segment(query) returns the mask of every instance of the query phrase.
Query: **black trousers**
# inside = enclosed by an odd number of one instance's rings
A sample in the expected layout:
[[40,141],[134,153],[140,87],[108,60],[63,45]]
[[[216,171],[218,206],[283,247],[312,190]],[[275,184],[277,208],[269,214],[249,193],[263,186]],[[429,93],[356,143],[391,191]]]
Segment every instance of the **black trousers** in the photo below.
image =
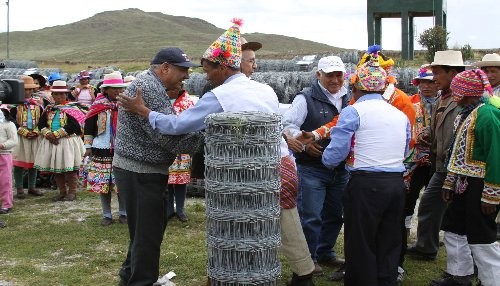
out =
[[167,223],[167,194],[166,190],[167,186],[167,175],[159,174],[149,174],[137,173],[114,167],[114,173],[118,189],[125,202],[127,211],[129,235],[130,241],[127,256],[119,272],[122,281],[128,281],[128,286],[138,286],[151,285],[157,281],[159,274],[159,269],[160,249],[164,233]]
[[406,194],[405,202],[404,215],[402,219],[402,224],[401,228],[402,236],[402,245],[400,257],[400,261],[399,265],[402,267],[404,263],[407,245],[407,230],[405,224],[405,217],[413,215],[416,204],[417,199],[419,198],[420,192],[422,188],[427,186],[432,176],[432,170],[431,166],[422,166],[416,168],[410,180],[409,190]]
[[484,185],[484,180],[479,178],[467,177],[468,186],[465,192],[461,194],[455,194],[452,201],[449,205],[446,211],[441,229],[450,232],[461,235],[466,235],[469,244],[490,244],[496,242],[496,224],[495,220],[500,208],[497,204],[496,212],[492,214],[488,215],[483,214],[481,210],[481,198]]
[[422,166],[416,168],[410,180],[409,192],[407,193],[405,205],[405,211],[404,215],[407,216],[413,215],[416,204],[417,199],[419,198],[420,192],[422,188],[427,186],[432,176],[431,166]]
[[398,264],[401,245],[401,222],[403,215],[405,190],[402,173],[381,173],[368,173],[352,174],[344,194],[344,224],[345,234],[344,241],[346,266],[345,285],[353,285],[357,286],[368,285],[372,286],[385,285],[396,285]]

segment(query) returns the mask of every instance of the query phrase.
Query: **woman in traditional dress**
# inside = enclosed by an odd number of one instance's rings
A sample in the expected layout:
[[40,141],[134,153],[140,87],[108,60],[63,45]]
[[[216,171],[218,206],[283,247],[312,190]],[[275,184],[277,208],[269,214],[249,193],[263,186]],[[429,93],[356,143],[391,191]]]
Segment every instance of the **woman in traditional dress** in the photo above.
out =
[[118,221],[121,223],[127,223],[127,219],[125,203],[118,193],[112,168],[112,163],[114,152],[114,143],[117,125],[118,109],[116,98],[126,85],[123,81],[120,73],[111,73],[104,76],[104,80],[101,86],[102,93],[98,94],[87,115],[85,120],[84,137],[84,142],[86,150],[85,156],[91,156],[86,178],[86,190],[100,194],[101,205],[103,212],[103,217],[101,221],[101,226],[107,226],[113,223],[111,207],[111,201],[112,191],[117,192],[119,211],[119,217]]
[[47,106],[40,119],[38,126],[44,139],[42,139],[35,158],[35,168],[41,171],[55,173],[55,178],[59,193],[55,198],[56,201],[73,201],[76,197],[76,192],[78,185],[78,172],[85,150],[84,145],[79,135],[82,135],[82,126],[84,122],[85,115],[78,103],[67,102],[67,98],[69,91],[65,81],[55,81],[51,88],[52,96],[56,104]]
[[[187,222],[188,218],[184,211],[184,206],[187,190],[187,185],[191,180],[191,157],[187,154],[179,154],[169,168],[168,186],[167,217],[171,218],[176,215],[181,222]],[[177,115],[183,111],[195,105],[195,102],[185,90],[182,90],[182,85],[180,85],[175,88],[167,91],[167,93],[170,98],[174,110]],[[174,206],[174,197],[175,199],[175,209]]]
[[11,116],[16,119],[18,129],[17,131],[19,144],[16,145],[13,152],[13,158],[15,187],[17,191],[16,197],[19,199],[25,199],[25,194],[23,184],[24,171],[27,170],[28,184],[28,194],[41,197],[43,193],[35,188],[37,175],[37,171],[34,167],[35,156],[40,142],[40,131],[38,127],[39,120],[43,110],[41,102],[37,99],[32,97],[33,91],[37,86],[31,76],[22,76],[21,78],[24,82],[24,90],[25,102],[11,109]]

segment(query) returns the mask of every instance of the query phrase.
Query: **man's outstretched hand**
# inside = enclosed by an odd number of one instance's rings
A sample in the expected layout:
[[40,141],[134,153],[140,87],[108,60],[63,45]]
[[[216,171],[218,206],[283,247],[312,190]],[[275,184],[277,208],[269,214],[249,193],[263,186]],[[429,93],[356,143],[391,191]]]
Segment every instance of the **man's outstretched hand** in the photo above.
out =
[[120,106],[126,111],[129,112],[135,113],[143,117],[148,118],[151,111],[150,109],[146,107],[144,101],[142,97],[142,90],[138,88],[136,91],[135,97],[129,97],[122,94],[119,94],[117,98]]

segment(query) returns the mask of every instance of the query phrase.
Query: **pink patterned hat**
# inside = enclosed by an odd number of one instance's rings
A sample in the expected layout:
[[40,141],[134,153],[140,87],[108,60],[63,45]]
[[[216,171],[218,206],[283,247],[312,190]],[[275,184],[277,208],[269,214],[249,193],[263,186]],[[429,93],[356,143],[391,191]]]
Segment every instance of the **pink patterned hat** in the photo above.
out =
[[235,18],[231,22],[234,24],[226,31],[215,41],[211,44],[209,48],[204,53],[202,58],[212,62],[220,64],[239,69],[241,60],[241,50],[242,52],[240,37],[240,28],[243,24],[243,20]]
[[464,71],[456,75],[453,79],[451,83],[451,88],[454,100],[458,102],[464,97],[479,97],[483,96],[486,90],[491,96],[492,92],[492,88],[486,74],[482,70],[478,69]]
[[109,87],[119,88],[123,88],[127,87],[122,78],[122,76],[120,72],[114,72],[112,73],[111,73],[104,75],[103,83],[100,88]]

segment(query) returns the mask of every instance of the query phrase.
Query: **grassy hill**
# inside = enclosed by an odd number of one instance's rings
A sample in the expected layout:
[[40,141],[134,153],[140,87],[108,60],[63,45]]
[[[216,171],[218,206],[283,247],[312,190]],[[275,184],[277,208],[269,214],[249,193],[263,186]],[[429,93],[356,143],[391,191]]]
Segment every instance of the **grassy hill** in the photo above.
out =
[[[157,12],[146,12],[133,8],[124,10],[103,12],[78,22],[31,31],[10,33],[10,59],[33,60],[47,62],[85,63],[90,62],[94,63],[146,61],[150,59],[159,48],[167,46],[177,46],[183,48],[192,59],[199,59],[205,50],[224,30],[213,25],[201,19],[168,15]],[[249,40],[262,42],[264,47],[259,53],[260,58],[281,58],[310,53],[337,52],[341,49],[326,45],[286,36],[256,33],[244,35]],[[0,42],[6,42],[6,33],[0,33]]]

